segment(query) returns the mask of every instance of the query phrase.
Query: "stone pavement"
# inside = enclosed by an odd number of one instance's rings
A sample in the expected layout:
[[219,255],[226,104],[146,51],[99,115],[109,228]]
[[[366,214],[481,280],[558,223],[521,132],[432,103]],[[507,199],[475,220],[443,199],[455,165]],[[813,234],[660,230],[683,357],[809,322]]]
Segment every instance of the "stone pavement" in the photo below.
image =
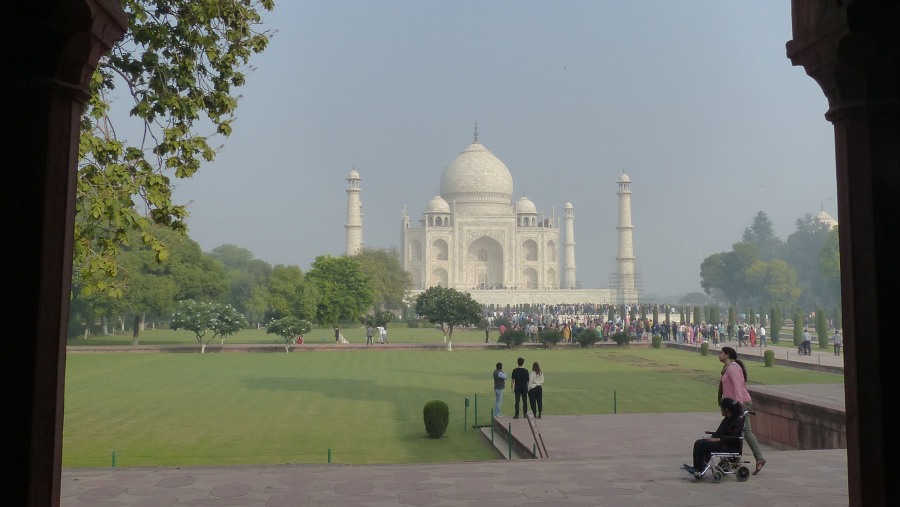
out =
[[[60,504],[65,507],[114,507],[224,506],[279,507],[316,505],[339,506],[371,505],[376,506],[587,505],[596,506],[845,506],[849,503],[846,450],[781,451],[763,445],[767,464],[761,473],[742,483],[729,475],[716,485],[708,475],[698,481],[681,470],[681,463],[689,462],[693,441],[718,425],[718,413],[681,413],[677,414],[632,414],[569,416],[544,415],[538,424],[550,458],[438,464],[382,465],[301,465],[118,469],[63,469]],[[778,363],[843,366],[843,357],[836,357],[829,351],[814,351],[813,356],[798,356],[793,349],[776,348]],[[815,386],[805,386],[803,392],[822,401],[843,405],[840,390],[809,391]],[[504,425],[513,424],[513,434],[531,436],[525,420],[498,419]],[[737,351],[743,360],[762,353],[743,347]]]
[[[467,505],[721,506],[839,506],[849,504],[846,450],[804,451],[780,451],[763,446],[768,463],[760,474],[743,483],[728,475],[717,485],[708,476],[698,481],[679,469],[682,463],[689,461],[693,441],[716,427],[721,417],[715,413],[683,413],[679,414],[628,414],[589,416],[545,416],[538,422],[551,459],[403,465],[302,465],[126,469],[67,469],[63,471],[61,500],[64,507],[117,506],[165,507],[170,506],[254,506],[277,507],[319,505],[347,506],[364,505],[394,506]],[[501,419],[504,424],[513,422],[527,432],[527,421]]]

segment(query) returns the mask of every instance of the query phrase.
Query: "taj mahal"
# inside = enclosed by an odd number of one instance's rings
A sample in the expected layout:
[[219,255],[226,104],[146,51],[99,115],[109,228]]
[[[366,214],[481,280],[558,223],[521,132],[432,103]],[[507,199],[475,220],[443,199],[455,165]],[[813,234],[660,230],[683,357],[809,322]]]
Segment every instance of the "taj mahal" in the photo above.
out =
[[[624,171],[617,182],[619,203],[617,272],[610,276],[615,287],[607,289],[583,289],[577,282],[575,256],[575,209],[572,203],[566,202],[561,216],[539,212],[534,202],[525,196],[513,201],[513,177],[506,165],[479,142],[476,126],[474,140],[444,170],[440,180],[439,193],[428,201],[419,219],[414,221],[404,205],[401,212],[400,235],[400,265],[412,275],[413,295],[431,286],[449,287],[468,293],[480,303],[498,305],[521,304],[634,303],[640,298],[635,279],[631,216],[631,181]],[[346,254],[351,256],[362,247],[362,222],[359,173],[355,169],[349,174],[347,191]]]

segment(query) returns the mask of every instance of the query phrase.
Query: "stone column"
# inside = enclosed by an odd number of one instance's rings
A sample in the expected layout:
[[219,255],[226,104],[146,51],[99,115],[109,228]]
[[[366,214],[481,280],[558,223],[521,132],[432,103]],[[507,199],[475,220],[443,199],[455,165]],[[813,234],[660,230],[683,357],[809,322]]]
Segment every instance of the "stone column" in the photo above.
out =
[[793,64],[801,66],[821,87],[829,103],[825,118],[834,124],[835,137],[843,317],[849,489],[851,505],[887,505],[900,496],[900,484],[894,476],[893,460],[887,458],[900,444],[895,417],[897,373],[894,351],[897,347],[896,293],[900,284],[900,272],[895,265],[900,255],[900,216],[896,208],[900,187],[900,30],[900,8],[896,2],[852,1],[815,2],[792,0],[793,39],[787,43],[787,53]]
[[12,325],[13,335],[4,343],[0,361],[0,399],[4,409],[6,434],[0,447],[4,471],[0,476],[0,493],[4,505],[27,506],[59,506],[66,341],[72,268],[76,168],[82,106],[88,98],[88,84],[100,58],[126,31],[127,19],[117,0],[14,0],[3,4],[0,55],[4,68],[0,78],[0,111],[10,130],[1,138],[6,178],[2,203],[7,238],[2,256],[4,292],[15,299],[4,312],[4,321]]
[[631,194],[629,177],[623,172],[618,181],[618,209],[619,219],[617,229],[618,236],[617,275],[617,299],[620,304],[632,304],[637,302],[637,297],[635,283],[635,278],[633,240],[633,229],[631,217]]
[[347,194],[347,220],[345,225],[346,233],[346,242],[345,255],[350,256],[357,254],[362,247],[363,243],[362,214],[362,207],[360,199],[360,183],[361,179],[356,169],[352,170],[347,179],[348,183]]

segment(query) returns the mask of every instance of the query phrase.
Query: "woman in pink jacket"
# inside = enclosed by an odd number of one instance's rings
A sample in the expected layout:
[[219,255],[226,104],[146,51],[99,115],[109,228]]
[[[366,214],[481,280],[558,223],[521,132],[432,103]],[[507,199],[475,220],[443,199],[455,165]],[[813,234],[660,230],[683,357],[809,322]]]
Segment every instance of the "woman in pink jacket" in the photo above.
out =
[[[738,359],[736,350],[730,347],[723,347],[719,354],[719,360],[724,365],[719,386],[718,399],[720,405],[723,398],[729,398],[740,402],[746,411],[751,411],[751,397],[746,388],[747,373],[743,362]],[[756,461],[755,469],[753,475],[758,474],[766,463],[751,427],[750,416],[744,418],[744,426],[743,430],[745,442],[749,445]]]

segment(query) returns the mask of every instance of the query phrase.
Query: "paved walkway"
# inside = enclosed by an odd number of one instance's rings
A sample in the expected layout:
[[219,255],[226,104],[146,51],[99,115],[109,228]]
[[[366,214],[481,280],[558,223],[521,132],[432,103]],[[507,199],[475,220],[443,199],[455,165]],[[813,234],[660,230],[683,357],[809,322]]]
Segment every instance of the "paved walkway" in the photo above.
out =
[[[582,416],[545,416],[538,422],[550,459],[407,465],[306,465],[117,469],[64,469],[60,500],[64,507],[114,507],[224,506],[279,507],[316,505],[339,506],[526,505],[645,506],[845,506],[849,504],[846,450],[782,451],[763,446],[768,462],[762,473],[742,483],[729,475],[716,485],[709,476],[698,481],[679,469],[682,463],[689,461],[693,441],[719,424],[720,416],[714,413],[630,414]],[[830,351],[814,352],[812,356],[797,356],[794,349],[775,348],[779,362],[786,360],[842,367],[842,357],[835,357]],[[804,388],[805,393],[830,403],[844,405],[840,390],[831,389],[813,393]],[[530,433],[525,420],[505,419],[501,423],[513,425],[513,434]],[[750,349],[737,349],[744,360],[753,355]]]
[[68,469],[63,472],[62,505],[67,507],[122,506],[160,507],[171,506],[242,506],[277,507],[319,505],[347,506],[503,505],[714,506],[846,506],[848,501],[846,450],[780,451],[763,446],[768,462],[762,473],[742,483],[728,475],[717,485],[708,476],[698,481],[679,469],[682,463],[689,461],[693,440],[718,425],[718,414],[692,413],[684,414],[630,414],[591,416],[544,416],[539,426],[550,456],[548,460],[524,460],[415,465],[307,465],[84,470]]

